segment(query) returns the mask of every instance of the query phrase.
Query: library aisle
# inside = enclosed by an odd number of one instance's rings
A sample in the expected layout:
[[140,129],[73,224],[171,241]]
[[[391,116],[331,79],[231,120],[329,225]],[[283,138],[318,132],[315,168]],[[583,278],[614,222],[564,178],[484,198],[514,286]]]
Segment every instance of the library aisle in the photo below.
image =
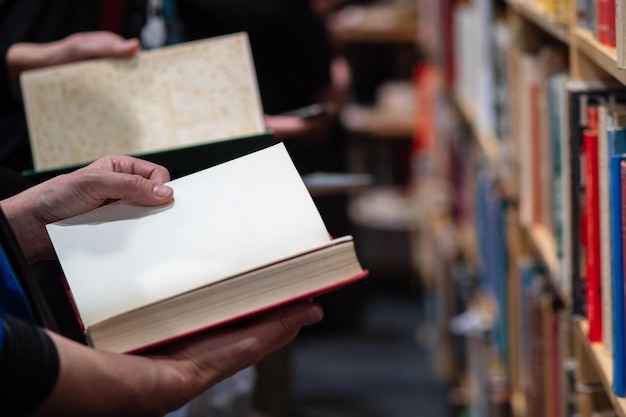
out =
[[414,294],[403,290],[373,288],[366,293],[363,321],[358,331],[304,334],[296,340],[293,351],[294,365],[294,390],[296,417],[414,417],[419,416],[446,417],[445,388],[433,375],[430,349],[418,346],[415,334],[422,310]]

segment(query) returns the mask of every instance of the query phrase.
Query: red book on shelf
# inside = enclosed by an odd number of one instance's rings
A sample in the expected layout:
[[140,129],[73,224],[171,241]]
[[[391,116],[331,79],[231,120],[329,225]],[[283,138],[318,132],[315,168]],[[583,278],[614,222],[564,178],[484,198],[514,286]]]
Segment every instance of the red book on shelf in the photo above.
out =
[[598,160],[597,109],[589,107],[589,126],[585,131],[583,136],[585,157],[585,192],[587,252],[586,261],[587,283],[587,314],[589,322],[589,341],[594,342],[602,342],[602,336],[601,276],[600,251],[599,193]]
[[603,44],[614,47],[616,46],[616,27],[615,0],[597,0],[597,10],[596,17],[597,35],[598,41]]

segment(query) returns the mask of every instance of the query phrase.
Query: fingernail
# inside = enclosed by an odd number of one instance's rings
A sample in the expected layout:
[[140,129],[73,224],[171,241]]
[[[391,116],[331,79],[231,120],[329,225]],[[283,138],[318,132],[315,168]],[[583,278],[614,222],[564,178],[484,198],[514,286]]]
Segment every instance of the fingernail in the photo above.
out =
[[169,196],[171,189],[171,188],[165,185],[161,184],[156,184],[153,188],[153,194],[159,198],[165,198]]
[[308,312],[305,325],[310,325],[318,322],[323,319],[324,312],[323,314],[323,309],[318,305],[313,305],[308,311]]

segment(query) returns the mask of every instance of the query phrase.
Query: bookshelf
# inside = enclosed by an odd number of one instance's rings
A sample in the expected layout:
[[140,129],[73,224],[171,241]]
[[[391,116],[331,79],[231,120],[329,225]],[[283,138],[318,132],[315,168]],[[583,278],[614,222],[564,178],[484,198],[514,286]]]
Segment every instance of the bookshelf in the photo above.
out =
[[613,405],[616,415],[620,417],[626,417],[626,399],[615,396],[612,392],[613,377],[612,376],[611,365],[612,360],[601,345],[597,343],[589,343],[587,338],[588,332],[588,322],[584,320],[577,320],[574,325],[576,342],[583,348],[584,352],[591,360],[592,366],[602,382],[604,389]]
[[562,22],[557,21],[556,19],[546,13],[545,8],[543,5],[537,2],[520,2],[510,1],[508,4],[511,11],[531,22],[550,35],[564,43],[569,43],[570,33],[568,26]]
[[[557,253],[554,238],[550,232],[543,226],[539,225],[535,225],[525,229],[531,243],[543,265],[546,267],[548,276],[551,280],[558,274],[559,260],[556,254]],[[559,283],[554,283],[555,290],[562,302],[569,306],[571,303],[571,295],[566,292]]]
[[[577,200],[592,192],[585,176],[589,168],[574,158],[591,158],[576,154],[586,132],[581,133],[580,144],[571,140],[573,118],[564,119],[570,116],[569,96],[556,96],[552,90],[557,74],[566,73],[569,80],[578,80],[583,84],[599,79],[613,86],[626,86],[626,71],[619,68],[621,45],[611,46],[601,40],[600,26],[582,27],[580,2],[527,0],[457,2],[445,0],[436,7],[424,0],[418,0],[420,22],[438,20],[419,33],[430,62],[440,70],[447,82],[441,93],[466,129],[465,133],[454,133],[452,138],[436,138],[446,144],[433,150],[434,155],[459,144],[458,136],[467,135],[494,179],[493,191],[488,188],[487,200],[496,194],[505,213],[515,219],[503,229],[508,241],[515,240],[516,254],[506,245],[506,273],[500,272],[507,295],[501,301],[498,287],[490,288],[499,304],[494,322],[492,344],[484,347],[493,355],[503,359],[509,381],[509,413],[517,417],[591,415],[608,410],[590,410],[578,398],[587,398],[575,381],[588,365],[590,377],[602,387],[600,394],[610,403],[610,415],[626,417],[626,398],[614,394],[612,338],[604,335],[604,342],[594,341],[593,318],[588,318],[591,293],[569,277],[587,276],[592,249],[578,240],[591,226],[573,226],[584,213],[573,211],[572,205],[585,205]],[[540,361],[528,361],[523,332],[529,326],[522,305],[537,298],[543,349],[556,352],[543,354]],[[531,260],[533,274],[539,276],[543,287],[529,299],[519,299],[519,294],[529,290],[525,279],[529,269],[519,266]],[[468,222],[466,218],[458,222],[468,236],[476,236],[474,244],[480,251],[490,227],[469,221],[472,231],[467,233]],[[559,131],[555,133],[552,111],[556,106],[555,98],[567,103]],[[498,340],[498,314],[508,321],[508,345],[503,348]],[[494,267],[489,260],[479,259],[479,268],[477,294],[483,291],[481,280]],[[553,371],[544,370],[541,388],[532,387],[538,362],[549,368],[556,363]],[[486,205],[479,194],[469,205],[470,217]],[[499,110],[499,87],[507,90],[506,111]],[[462,86],[469,80],[482,88],[486,85],[494,89],[481,96],[475,86]],[[467,43],[479,58],[468,55],[458,43],[469,37]],[[480,42],[487,42],[492,53],[486,65]],[[480,183],[484,164],[476,162],[473,169],[480,172],[470,186]],[[507,29],[512,35],[499,43],[498,27]],[[468,404],[469,415],[474,417],[481,404]],[[568,137],[556,145],[541,140],[556,137]],[[564,364],[570,360],[579,365],[575,372]],[[504,127],[498,124],[503,115],[510,117]],[[474,253],[466,238],[463,251]],[[486,417],[501,416],[491,409]],[[607,301],[602,294],[602,304],[596,305],[604,309]],[[602,323],[604,334],[613,329]],[[445,38],[445,32],[455,32],[454,36]],[[526,94],[527,84],[535,89]],[[531,170],[523,165],[532,160]],[[486,25],[491,26],[483,33],[478,33]],[[458,172],[453,162],[448,168]],[[581,311],[581,291],[585,294]],[[598,227],[595,234],[606,233]],[[607,261],[597,258],[596,263]]]
[[598,66],[607,74],[613,77],[622,84],[626,84],[626,71],[618,69],[617,64],[617,54],[616,49],[600,44],[589,30],[577,28],[574,32],[574,43],[579,52],[583,54],[592,62]]

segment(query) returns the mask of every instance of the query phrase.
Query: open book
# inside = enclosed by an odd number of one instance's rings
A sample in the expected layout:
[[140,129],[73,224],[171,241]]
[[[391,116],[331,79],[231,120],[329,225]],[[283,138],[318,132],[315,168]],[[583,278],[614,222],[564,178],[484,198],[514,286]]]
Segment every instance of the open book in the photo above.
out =
[[[27,118],[35,171],[39,172],[84,164],[110,154],[142,155],[150,154],[194,147],[226,139],[261,135],[266,133],[254,65],[247,34],[236,33],[142,52],[130,59],[97,59],[27,71],[22,74],[21,83]],[[187,154],[179,157],[173,152],[170,157],[186,160],[179,163],[189,165]],[[195,170],[208,167],[204,164]]]
[[282,143],[170,182],[174,190],[175,202],[165,207],[149,208],[117,202],[76,217],[48,225],[48,231],[64,272],[78,315],[84,326],[88,340],[94,347],[115,352],[133,352],[256,313],[294,300],[312,297],[362,278],[367,274],[360,265],[350,236],[331,239],[312,199]]

